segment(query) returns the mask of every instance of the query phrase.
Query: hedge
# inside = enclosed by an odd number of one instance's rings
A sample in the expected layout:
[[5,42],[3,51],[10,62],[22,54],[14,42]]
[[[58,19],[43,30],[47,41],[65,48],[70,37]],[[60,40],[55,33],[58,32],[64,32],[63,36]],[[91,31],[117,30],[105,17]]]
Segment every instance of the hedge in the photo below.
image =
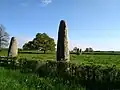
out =
[[14,68],[14,69],[18,68],[20,69],[22,73],[33,73],[37,74],[41,77],[49,77],[53,78],[58,77],[61,79],[63,79],[65,83],[80,85],[84,86],[92,90],[107,90],[120,89],[120,69],[115,66],[103,66],[91,64],[83,64],[79,65],[71,63],[58,62],[52,61],[41,61],[29,60],[29,61],[25,59],[19,59],[18,62],[14,61],[12,61],[9,64],[5,62],[5,64],[3,63],[0,64],[2,66],[10,68]]

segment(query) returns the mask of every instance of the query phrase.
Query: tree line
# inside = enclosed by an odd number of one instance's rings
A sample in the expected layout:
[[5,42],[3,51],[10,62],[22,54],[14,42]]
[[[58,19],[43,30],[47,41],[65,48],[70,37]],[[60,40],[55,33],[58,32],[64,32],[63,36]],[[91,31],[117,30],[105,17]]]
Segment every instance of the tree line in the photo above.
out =
[[[48,51],[55,51],[55,47],[56,45],[54,39],[50,37],[50,36],[45,33],[37,33],[34,39],[25,43],[22,48],[24,50],[34,50],[43,51],[45,53]],[[3,48],[4,48],[8,46],[9,44],[9,37],[10,35],[4,30],[6,30],[4,26],[0,24],[0,51],[2,47]],[[83,52],[81,51],[83,50],[77,47],[73,47],[75,48],[71,51],[74,52],[78,52],[79,55],[79,52]],[[93,49],[91,48],[86,48],[85,52],[93,52]]]

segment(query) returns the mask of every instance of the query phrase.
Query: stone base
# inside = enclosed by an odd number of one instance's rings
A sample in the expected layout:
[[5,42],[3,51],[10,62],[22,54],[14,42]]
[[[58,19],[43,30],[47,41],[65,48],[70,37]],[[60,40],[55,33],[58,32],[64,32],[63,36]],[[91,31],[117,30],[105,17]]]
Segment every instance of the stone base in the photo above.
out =
[[69,64],[68,63],[70,62],[62,61],[57,61],[57,70],[58,76],[61,75],[63,75],[63,72],[67,72],[69,69]]

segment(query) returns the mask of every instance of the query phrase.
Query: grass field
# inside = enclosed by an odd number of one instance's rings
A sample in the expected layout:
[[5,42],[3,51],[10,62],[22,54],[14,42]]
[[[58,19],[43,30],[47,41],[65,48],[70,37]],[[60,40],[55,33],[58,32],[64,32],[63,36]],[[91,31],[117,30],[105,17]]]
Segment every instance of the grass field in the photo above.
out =
[[26,74],[20,73],[19,70],[8,70],[1,67],[0,68],[0,90],[87,90],[84,88],[73,85],[70,85],[64,84],[62,80],[58,80],[58,78],[50,79],[52,78],[42,78],[42,77],[40,78],[36,75]]
[[[56,77],[52,78],[48,77],[38,77],[37,75],[29,74],[24,74],[19,72],[19,70],[11,70],[5,69],[1,67],[0,68],[0,90],[68,90],[86,90],[86,89],[80,86],[72,85],[72,86],[66,83],[65,84],[63,80],[60,80]],[[70,54],[70,62],[78,64],[91,64],[105,66],[109,66],[116,65],[116,67],[120,68],[120,55],[86,55],[82,55]],[[19,53],[18,55],[18,59],[22,59],[33,60],[44,60],[42,61],[51,60],[56,60],[56,56],[55,53],[49,54],[51,53],[46,54],[34,53]],[[1,53],[0,51],[0,56],[7,56],[7,52],[6,51],[2,51]],[[101,70],[100,72],[105,70],[99,69]],[[108,68],[108,70],[106,68],[107,71],[111,68]],[[94,68],[91,69],[94,70]],[[97,73],[99,70],[97,71],[96,69]],[[85,71],[87,70],[86,68]],[[107,75],[106,73],[105,75]],[[111,73],[110,75],[112,75]],[[117,74],[117,71],[116,72]],[[112,76],[111,77],[112,79]]]
[[[117,65],[115,66],[120,67],[120,55],[81,55],[71,54],[70,57],[70,61],[77,64],[81,64],[82,63],[86,64],[90,64],[93,63],[91,64],[106,65],[110,66],[113,65]],[[18,55],[18,59],[22,58],[26,58],[28,60],[45,60],[43,61],[50,60],[56,60],[56,56],[55,53],[51,54],[33,54],[23,53],[19,53]],[[7,56],[7,52],[6,51],[2,51],[1,53],[0,51],[0,56]]]

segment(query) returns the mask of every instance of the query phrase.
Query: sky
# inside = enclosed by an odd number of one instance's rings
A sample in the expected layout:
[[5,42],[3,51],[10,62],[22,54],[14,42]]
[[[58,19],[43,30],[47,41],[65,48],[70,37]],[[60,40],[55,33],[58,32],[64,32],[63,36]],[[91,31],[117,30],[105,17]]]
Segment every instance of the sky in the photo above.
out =
[[76,46],[80,48],[84,49],[87,47],[91,47],[95,50],[113,50],[120,51],[120,0],[0,0],[0,24],[3,24],[6,29],[6,31],[10,34],[11,38],[13,36],[17,38],[19,48],[23,46],[22,45],[30,40],[32,40],[38,32],[41,33],[45,32],[46,33],[51,37],[55,39],[55,43],[57,41],[58,29],[60,21],[61,20],[65,20],[67,24],[68,28],[69,46],[70,50],[71,49]]

